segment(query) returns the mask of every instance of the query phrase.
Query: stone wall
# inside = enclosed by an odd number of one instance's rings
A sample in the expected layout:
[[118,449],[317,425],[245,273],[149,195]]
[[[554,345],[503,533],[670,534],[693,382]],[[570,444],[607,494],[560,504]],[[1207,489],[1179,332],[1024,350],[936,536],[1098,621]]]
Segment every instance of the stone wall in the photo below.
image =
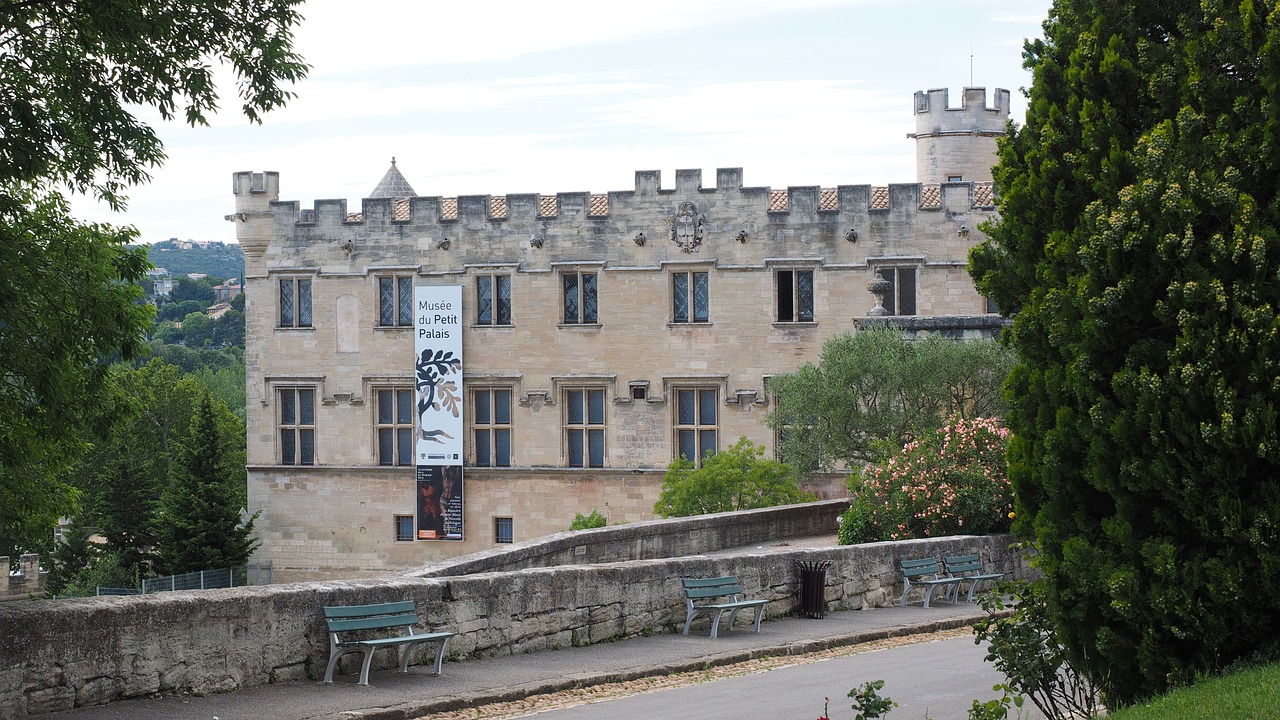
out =
[[34,595],[43,595],[47,571],[41,571],[39,567],[39,556],[35,554],[23,554],[19,560],[19,569],[15,572],[9,572],[10,556],[0,556],[0,591],[0,602],[8,600],[28,599]]
[[[389,576],[376,580],[351,580],[126,597],[107,597],[0,604],[0,720],[167,692],[225,692],[284,681],[318,680],[328,659],[327,639],[321,616],[322,606],[413,599],[430,626],[457,630],[446,651],[451,661],[482,655],[543,651],[654,632],[678,632],[684,620],[683,600],[676,577],[738,575],[750,596],[768,598],[768,617],[797,610],[799,579],[794,560],[830,560],[825,596],[829,609],[879,607],[897,601],[901,582],[895,563],[898,558],[977,552],[989,567],[1024,576],[1022,560],[1009,550],[1010,536],[963,536],[949,538],[822,548],[777,547],[730,553],[435,577]],[[375,665],[384,669],[392,665],[391,653],[377,655]],[[356,671],[354,655],[342,672]]]

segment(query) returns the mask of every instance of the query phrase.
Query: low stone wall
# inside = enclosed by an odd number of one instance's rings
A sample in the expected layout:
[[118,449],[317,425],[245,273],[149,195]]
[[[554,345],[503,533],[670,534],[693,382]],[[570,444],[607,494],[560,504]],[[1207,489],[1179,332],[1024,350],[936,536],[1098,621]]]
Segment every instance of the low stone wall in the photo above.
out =
[[[738,575],[750,596],[768,598],[767,616],[786,614],[798,609],[799,574],[793,560],[830,560],[825,593],[829,609],[874,607],[897,601],[901,585],[897,558],[977,552],[988,565],[1020,577],[1027,572],[1020,557],[1009,550],[1010,536],[963,536],[948,538],[809,549],[777,547],[735,553],[516,570],[441,577],[394,576],[378,580],[337,581],[135,596],[0,603],[0,718],[7,719],[164,692],[224,692],[282,681],[319,679],[328,658],[327,636],[321,617],[321,606],[413,599],[430,625],[459,631],[446,648],[449,659],[556,649],[652,632],[679,632],[684,620],[684,604],[676,577]],[[380,653],[374,665],[391,667],[392,654]],[[351,655],[343,672],[355,672],[356,657]],[[697,624],[705,633],[706,619]]]
[[437,563],[409,574],[416,577],[440,577],[519,569],[680,557],[755,545],[762,542],[836,534],[838,517],[850,506],[847,498],[737,512],[650,521],[556,534],[499,550],[485,551]]

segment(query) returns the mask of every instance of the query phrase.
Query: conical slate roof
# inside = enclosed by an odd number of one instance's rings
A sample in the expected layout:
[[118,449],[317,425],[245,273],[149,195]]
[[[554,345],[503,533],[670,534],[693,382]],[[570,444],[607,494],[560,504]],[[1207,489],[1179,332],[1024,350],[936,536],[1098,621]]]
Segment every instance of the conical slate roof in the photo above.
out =
[[392,158],[390,167],[368,198],[404,198],[415,197],[416,193],[396,167],[396,160]]

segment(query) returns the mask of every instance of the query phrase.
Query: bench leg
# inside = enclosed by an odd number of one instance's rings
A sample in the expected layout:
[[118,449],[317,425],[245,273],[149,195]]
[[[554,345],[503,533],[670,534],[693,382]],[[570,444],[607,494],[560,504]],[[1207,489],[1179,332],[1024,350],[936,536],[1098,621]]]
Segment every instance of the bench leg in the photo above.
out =
[[698,611],[690,609],[687,613],[686,621],[684,625],[683,634],[688,636],[690,627],[692,620]]
[[900,606],[905,607],[906,599],[911,587],[908,580],[904,578],[903,583],[903,588],[900,602]]
[[754,625],[754,631],[759,634],[763,613],[764,607],[765,606],[761,605],[756,607],[756,615]]
[[937,587],[936,585],[929,585],[925,591],[923,606],[925,608],[930,608],[930,603],[931,597],[933,593]]
[[417,645],[422,643],[406,643],[399,652],[400,652],[400,672],[407,673],[408,669],[408,665],[412,649]]
[[360,649],[364,654],[360,676],[358,683],[360,685],[369,685],[368,679],[373,653],[375,648],[370,647]]
[[444,654],[446,639],[437,640],[437,645],[434,669],[434,674],[439,675],[441,674],[443,654]]
[[342,653],[331,650],[331,653],[324,679],[324,683],[333,683],[333,676],[337,662]]
[[718,627],[723,610],[716,610],[712,623],[710,637],[714,638],[718,637]]

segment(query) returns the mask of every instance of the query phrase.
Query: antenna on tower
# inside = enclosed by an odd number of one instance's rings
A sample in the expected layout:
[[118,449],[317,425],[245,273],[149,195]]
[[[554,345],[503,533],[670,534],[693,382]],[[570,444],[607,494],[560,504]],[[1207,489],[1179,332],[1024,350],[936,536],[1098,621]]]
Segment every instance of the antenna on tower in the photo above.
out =
[[972,87],[974,86],[974,77],[973,79],[974,71],[973,73],[974,62],[973,47],[971,43],[970,68],[970,82],[969,86]]

